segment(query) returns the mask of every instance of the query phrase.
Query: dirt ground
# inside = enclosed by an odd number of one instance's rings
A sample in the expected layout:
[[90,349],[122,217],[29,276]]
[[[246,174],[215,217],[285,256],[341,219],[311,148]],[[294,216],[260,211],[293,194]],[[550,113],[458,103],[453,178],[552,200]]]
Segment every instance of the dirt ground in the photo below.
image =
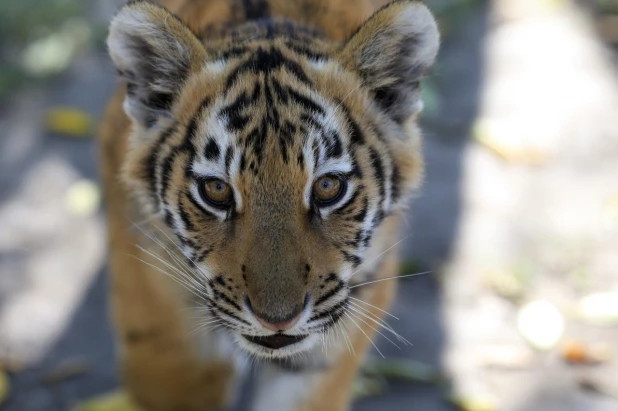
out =
[[[379,348],[391,359],[407,358],[435,367],[451,379],[455,394],[467,402],[469,411],[618,411],[618,319],[600,326],[590,319],[577,317],[574,310],[580,298],[600,292],[618,292],[618,78],[615,53],[598,37],[592,16],[567,1],[497,0],[474,7],[463,23],[451,24],[427,96],[428,109],[424,120],[427,175],[425,184],[410,210],[400,254],[411,272],[431,270],[431,274],[400,280],[399,297],[391,312],[401,320],[388,322],[414,345],[399,350],[378,338]],[[64,411],[79,401],[117,388],[113,341],[108,317],[104,209],[83,214],[70,205],[69,197],[77,182],[97,181],[97,149],[93,138],[77,138],[50,131],[45,118],[53,107],[77,107],[98,118],[115,84],[114,74],[102,47],[81,54],[64,73],[46,86],[21,90],[0,105],[0,358],[10,372],[11,392],[1,411]],[[447,411],[457,409],[435,383],[390,379],[386,392],[355,402],[354,411],[389,410]],[[544,301],[555,307],[564,320],[564,329],[556,342],[541,350],[529,343],[518,328],[518,313],[530,301]],[[606,354],[600,364],[568,364],[560,351],[569,340],[579,345],[602,345]],[[551,318],[541,328],[551,329]],[[610,302],[601,309],[616,307]]]

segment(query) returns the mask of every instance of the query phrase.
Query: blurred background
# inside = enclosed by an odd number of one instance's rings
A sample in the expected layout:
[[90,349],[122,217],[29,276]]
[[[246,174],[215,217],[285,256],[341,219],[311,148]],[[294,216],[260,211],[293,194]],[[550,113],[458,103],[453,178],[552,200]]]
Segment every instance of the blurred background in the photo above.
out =
[[[437,67],[424,82],[427,182],[409,211],[402,248],[402,275],[429,270],[431,274],[402,279],[391,325],[414,345],[398,350],[379,337],[378,344],[387,357],[364,370],[359,380],[354,410],[575,411],[618,411],[618,28],[618,0],[426,0],[439,19],[444,41]],[[0,411],[65,411],[84,400],[115,390],[118,384],[106,293],[106,235],[97,167],[96,125],[116,82],[104,46],[107,23],[122,0],[2,0],[0,10]]]

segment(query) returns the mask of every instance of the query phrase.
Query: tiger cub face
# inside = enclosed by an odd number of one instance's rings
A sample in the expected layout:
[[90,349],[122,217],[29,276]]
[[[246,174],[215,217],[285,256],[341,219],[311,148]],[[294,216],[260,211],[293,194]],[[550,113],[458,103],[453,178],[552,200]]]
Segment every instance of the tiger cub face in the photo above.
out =
[[328,329],[342,319],[354,273],[362,267],[374,233],[419,182],[422,171],[415,117],[420,108],[419,79],[434,61],[440,41],[433,17],[419,1],[396,1],[378,11],[342,44],[332,44],[309,30],[275,22],[238,27],[235,34],[212,41],[199,39],[187,26],[164,9],[147,2],[133,2],[121,9],[112,22],[108,42],[111,57],[127,88],[124,108],[134,125],[122,175],[147,211],[158,215],[175,235],[178,244],[201,283],[199,289],[213,316],[231,332],[240,346],[261,357],[287,357],[313,348]]

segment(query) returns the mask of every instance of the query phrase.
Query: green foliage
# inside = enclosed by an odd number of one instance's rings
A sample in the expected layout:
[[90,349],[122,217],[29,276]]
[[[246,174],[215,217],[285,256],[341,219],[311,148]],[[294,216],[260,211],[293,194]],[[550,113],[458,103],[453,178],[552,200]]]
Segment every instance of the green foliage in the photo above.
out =
[[0,99],[9,92],[27,83],[36,82],[36,77],[43,78],[54,73],[45,73],[41,76],[34,76],[24,67],[25,51],[34,44],[42,41],[58,32],[72,19],[76,19],[85,14],[85,2],[81,0],[9,0],[0,2],[0,62]]

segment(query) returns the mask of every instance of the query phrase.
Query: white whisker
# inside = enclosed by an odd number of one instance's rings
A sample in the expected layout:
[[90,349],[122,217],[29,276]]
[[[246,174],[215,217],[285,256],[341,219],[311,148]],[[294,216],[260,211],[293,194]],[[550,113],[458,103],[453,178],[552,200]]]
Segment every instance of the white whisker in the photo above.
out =
[[351,296],[348,297],[351,299],[360,302],[378,310],[383,313],[388,315],[393,318],[397,320],[399,320],[399,318],[388,312],[362,300]]
[[171,274],[157,266],[146,261],[134,255],[128,254],[127,255],[132,257],[145,264],[162,273],[166,275],[179,284],[184,287],[190,292],[199,297],[200,297],[200,295],[195,293],[192,289],[188,288],[188,286],[182,282],[175,276]]
[[[379,254],[375,257],[365,263],[365,264],[369,264],[373,262],[390,250],[398,245],[405,240],[411,236],[409,235],[406,236]],[[350,278],[355,274],[362,270],[362,268],[359,268],[351,274],[350,274],[349,278]]]
[[355,317],[364,323],[386,339],[394,345],[399,349],[401,348],[389,338],[380,331],[367,322],[362,318],[359,315],[373,322],[392,334],[401,342],[407,345],[411,345],[408,341],[393,330],[393,329],[378,322],[364,313],[358,310],[351,306],[348,307],[356,313]]
[[171,269],[179,275],[175,276],[178,282],[182,282],[183,285],[189,289],[194,291],[199,295],[207,291],[204,286],[193,279],[188,277],[183,273],[156,254],[150,250],[144,248],[136,244],[136,246],[139,250],[155,258],[166,266]]
[[377,346],[372,340],[366,333],[358,323],[356,323],[349,313],[346,310],[345,314],[362,333],[371,343],[380,355],[384,358],[386,357],[382,354],[382,353],[378,348]]
[[352,301],[349,301],[349,304],[358,310],[360,310],[363,314],[371,317],[373,321],[378,322],[381,326],[390,331],[394,331],[390,325],[389,325],[385,322],[379,317],[369,311],[365,308],[359,305]]
[[395,276],[381,279],[365,282],[348,287],[348,288],[352,289],[358,287],[367,285],[383,281],[391,280],[401,278],[413,277],[422,275],[429,274],[432,272],[430,271],[426,271],[426,272],[404,275]]
[[[155,237],[155,236],[148,233],[142,228],[134,223],[133,223],[138,230],[143,234],[165,250],[168,255],[176,261],[180,263],[189,273],[193,273],[193,271],[182,259],[177,256],[160,240]],[[159,227],[155,224],[151,225],[161,232],[169,241],[173,245],[177,248],[180,253],[184,256],[182,249],[177,245],[175,241],[171,238]],[[193,261],[189,259],[193,264],[197,267]],[[203,275],[207,277],[204,273],[200,271]]]

